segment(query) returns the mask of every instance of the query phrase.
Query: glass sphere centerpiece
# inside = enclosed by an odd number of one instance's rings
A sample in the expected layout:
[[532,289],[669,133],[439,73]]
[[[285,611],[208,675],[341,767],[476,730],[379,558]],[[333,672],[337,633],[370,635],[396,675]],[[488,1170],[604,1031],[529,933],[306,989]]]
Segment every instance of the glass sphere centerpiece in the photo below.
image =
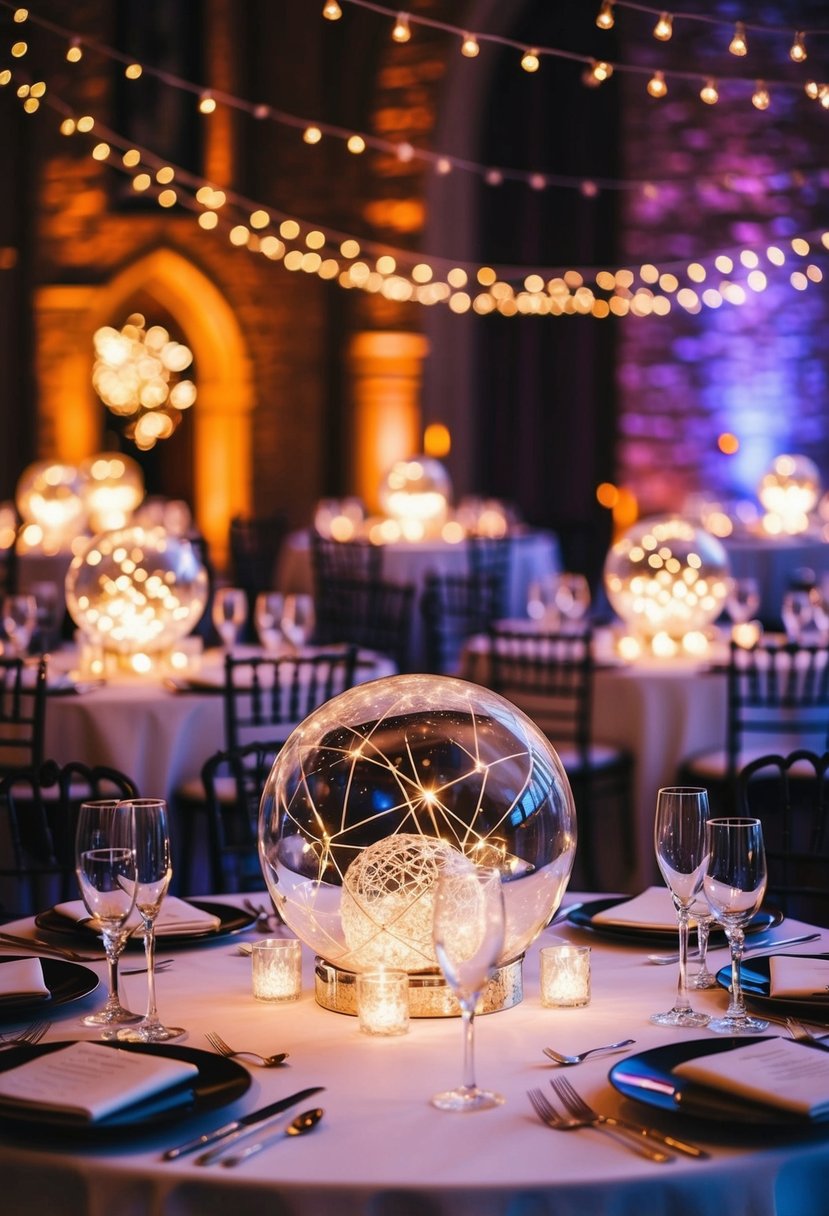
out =
[[286,924],[318,955],[317,999],[326,1006],[346,1011],[338,996],[350,975],[384,966],[408,971],[413,1014],[444,1012],[433,1005],[417,1010],[413,978],[425,975],[433,985],[438,970],[431,939],[433,892],[442,868],[458,855],[500,869],[506,908],[506,935],[500,964],[519,963],[524,952],[558,908],[572,870],[576,845],[576,817],[570,785],[558,755],[542,731],[510,702],[483,687],[450,677],[414,674],[388,677],[351,688],[322,705],[292,733],[275,760],[260,802],[259,855],[267,887]]
[[766,532],[773,535],[785,534],[793,535],[807,531],[810,524],[810,515],[817,505],[821,490],[820,472],[814,462],[804,455],[781,454],[776,457],[761,477],[758,487],[758,496],[765,511],[763,527]]
[[192,544],[184,538],[169,535],[163,527],[131,526],[97,534],[71,562],[66,579],[67,608],[88,642],[121,656],[147,655],[166,650],[190,632],[204,612],[208,593],[208,575]]
[[678,644],[693,650],[693,639],[704,640],[705,631],[723,611],[729,590],[730,570],[727,553],[720,541],[699,525],[675,516],[642,519],[626,531],[612,546],[605,561],[604,574],[605,588],[611,605],[634,636],[642,639],[658,653],[670,653],[670,647]]
[[379,490],[380,505],[388,517],[398,522],[404,538],[416,540],[438,535],[446,519],[452,495],[451,479],[441,461],[424,455],[396,461],[389,470]]

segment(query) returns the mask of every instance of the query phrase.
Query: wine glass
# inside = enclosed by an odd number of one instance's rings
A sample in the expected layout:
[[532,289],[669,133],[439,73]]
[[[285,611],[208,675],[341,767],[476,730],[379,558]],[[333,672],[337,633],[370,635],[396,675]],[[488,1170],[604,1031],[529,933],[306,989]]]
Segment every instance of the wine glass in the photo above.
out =
[[559,623],[559,611],[556,605],[556,592],[559,578],[559,574],[548,574],[529,583],[527,591],[527,615],[541,627],[551,629],[557,628]]
[[655,850],[659,868],[670,890],[677,915],[679,940],[679,971],[677,995],[673,1006],[669,1011],[652,1015],[649,1021],[661,1025],[688,1027],[700,1027],[708,1024],[709,1016],[693,1010],[689,1002],[687,974],[689,917],[696,897],[702,886],[705,866],[705,826],[709,812],[708,797],[706,789],[691,787],[666,787],[658,791],[655,824]]
[[148,1000],[146,1015],[136,1026],[125,1028],[117,1032],[117,1039],[135,1042],[162,1042],[179,1037],[185,1033],[184,1029],[164,1026],[158,1017],[155,990],[155,923],[172,876],[171,852],[166,801],[159,799],[137,799],[123,801],[120,805],[131,808],[134,819],[134,842],[136,877],[135,906],[141,916],[145,942],[148,984]]
[[767,1021],[747,1014],[740,973],[746,926],[759,909],[766,889],[767,869],[761,822],[757,819],[743,818],[709,819],[706,830],[704,890],[711,909],[723,925],[730,946],[732,974],[728,1008],[724,1016],[709,1020],[708,1028],[716,1032],[736,1035],[764,1031],[769,1026]]
[[705,898],[698,898],[693,904],[689,914],[696,924],[697,940],[697,969],[694,975],[688,980],[689,987],[696,990],[703,990],[718,987],[716,976],[709,970],[707,963],[707,956],[710,932],[711,927],[717,922]]
[[803,588],[796,588],[788,591],[784,594],[781,607],[781,615],[787,639],[793,642],[798,642],[802,641],[813,620],[813,598],[809,589]]
[[212,608],[212,620],[226,651],[230,651],[236,643],[239,633],[247,618],[247,598],[244,590],[236,587],[220,587],[215,592]]
[[742,624],[752,619],[756,614],[760,605],[760,592],[758,580],[753,577],[745,577],[730,579],[726,602],[726,606],[732,624]]
[[500,955],[504,941],[504,906],[500,875],[497,869],[459,862],[448,866],[442,871],[436,886],[433,916],[433,940],[437,959],[446,980],[456,994],[461,1009],[464,1037],[462,1085],[431,1097],[432,1104],[442,1110],[469,1111],[489,1108],[501,1104],[504,1099],[500,1094],[478,1089],[474,1073],[474,1017],[476,1005],[485,984]]
[[108,997],[102,1009],[82,1018],[83,1025],[108,1028],[124,1023],[139,1022],[142,1016],[127,1009],[120,1002],[118,986],[118,962],[130,932],[127,923],[134,907],[136,891],[136,867],[133,846],[134,826],[131,808],[113,799],[83,802],[79,809],[75,839],[75,867],[81,895],[87,911],[99,922],[108,966]]
[[280,623],[284,608],[284,597],[280,592],[266,591],[258,594],[255,601],[254,614],[254,623],[260,643],[265,651],[275,652],[278,648],[282,635]]
[[558,577],[555,595],[555,603],[558,610],[565,621],[575,623],[581,621],[587,613],[590,606],[591,598],[588,580],[582,573],[563,572]]
[[311,595],[303,593],[293,593],[285,595],[282,615],[280,621],[281,633],[294,649],[300,648],[309,641],[313,633],[315,622],[314,600]]
[[2,604],[2,622],[11,653],[15,656],[24,655],[28,650],[37,621],[37,602],[32,594],[12,594],[4,596]]

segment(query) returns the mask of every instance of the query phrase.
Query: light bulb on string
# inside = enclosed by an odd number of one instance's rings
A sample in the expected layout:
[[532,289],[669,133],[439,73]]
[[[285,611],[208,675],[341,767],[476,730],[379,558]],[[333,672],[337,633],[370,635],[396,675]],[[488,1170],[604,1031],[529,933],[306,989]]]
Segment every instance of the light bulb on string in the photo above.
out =
[[662,12],[659,17],[653,31],[653,36],[658,40],[663,41],[667,41],[671,39],[673,30],[672,24],[674,19],[671,14],[667,12]]
[[464,33],[461,46],[461,53],[466,57],[472,58],[478,56],[480,48],[477,39],[474,34]]
[[405,43],[409,41],[411,37],[411,31],[408,14],[404,12],[400,12],[397,16],[395,24],[393,28],[391,38],[398,43]]
[[770,102],[770,96],[767,88],[763,81],[757,81],[754,93],[752,95],[752,103],[755,108],[762,111],[768,109]]
[[700,98],[706,105],[715,105],[719,99],[719,95],[714,78],[707,78],[699,94]]
[[613,72],[613,68],[611,64],[605,61],[592,61],[590,68],[590,74],[596,83],[602,83],[609,79]]
[[199,112],[206,115],[215,112],[216,108],[216,101],[209,93],[203,93],[200,98],[198,106]]
[[71,63],[76,63],[80,61],[83,55],[83,51],[78,38],[73,38],[66,52],[66,60]]
[[748,51],[748,47],[744,22],[737,21],[735,27],[734,34],[728,48],[729,52],[737,57],[741,57],[746,55]]
[[322,12],[322,16],[326,19],[332,21],[339,20],[342,16],[342,10],[337,0],[326,0]]
[[804,62],[807,58],[807,51],[805,45],[804,36],[802,32],[798,31],[795,33],[792,45],[789,51],[790,58],[795,62]]
[[531,73],[538,71],[540,64],[538,52],[536,48],[528,48],[521,57],[521,66],[526,72]]
[[816,100],[819,98],[821,86],[817,81],[812,80],[805,83],[804,90],[808,98],[812,100]]
[[667,95],[667,85],[665,81],[664,74],[661,70],[657,70],[649,81],[647,87],[647,91],[649,95],[655,98],[661,98]]
[[602,2],[595,23],[598,28],[605,30],[613,28],[615,21],[615,16],[613,10],[613,0],[602,0]]

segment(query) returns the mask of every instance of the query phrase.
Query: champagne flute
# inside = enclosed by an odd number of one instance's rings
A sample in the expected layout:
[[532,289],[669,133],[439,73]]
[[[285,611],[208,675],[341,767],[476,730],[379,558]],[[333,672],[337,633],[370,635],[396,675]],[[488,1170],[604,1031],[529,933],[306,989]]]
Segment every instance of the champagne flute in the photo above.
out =
[[158,1017],[155,989],[155,923],[172,876],[171,852],[166,801],[159,799],[137,799],[123,801],[120,805],[131,808],[134,819],[134,843],[136,874],[135,906],[141,916],[145,940],[148,986],[148,1000],[146,1015],[136,1026],[125,1028],[117,1032],[117,1038],[126,1041],[152,1043],[166,1041],[183,1036],[185,1029],[165,1026]]
[[225,650],[230,651],[236,643],[239,633],[247,618],[247,598],[244,590],[236,587],[220,587],[215,592],[212,608],[213,623],[220,637]]
[[503,949],[505,926],[504,903],[499,870],[493,868],[477,867],[465,860],[445,867],[437,881],[433,914],[433,940],[438,961],[445,978],[457,996],[461,1010],[464,1038],[462,1086],[432,1096],[431,1103],[442,1110],[469,1111],[490,1108],[505,1101],[500,1094],[478,1088],[475,1081],[474,1058],[474,1018],[476,1005],[485,984]]
[[254,623],[260,643],[265,651],[272,653],[277,651],[282,634],[280,623],[284,607],[284,597],[280,592],[266,591],[258,594],[255,601],[254,614]]
[[127,925],[134,908],[136,892],[136,867],[133,847],[134,825],[130,808],[113,799],[83,802],[79,809],[75,839],[76,873],[82,898],[87,910],[99,923],[108,966],[108,997],[102,1009],[83,1018],[82,1025],[110,1028],[119,1024],[140,1021],[142,1016],[123,1007],[119,999],[118,980],[119,959],[130,933]]
[[314,602],[312,596],[306,593],[292,594],[285,595],[283,609],[280,624],[283,635],[295,650],[300,648],[309,641],[314,629],[315,621]]
[[757,819],[741,818],[710,819],[707,824],[705,848],[707,859],[704,881],[704,891],[712,910],[724,927],[731,951],[732,976],[728,1008],[724,1016],[709,1020],[709,1029],[721,1033],[736,1035],[765,1031],[770,1023],[747,1013],[741,982],[741,966],[746,926],[759,909],[766,889],[767,869],[761,822]]
[[2,604],[2,624],[13,656],[25,655],[30,645],[37,621],[37,604],[34,596],[30,594],[12,594],[4,597]]
[[677,915],[679,942],[679,971],[677,995],[673,1007],[668,1011],[652,1015],[650,1021],[661,1026],[700,1027],[708,1024],[709,1016],[693,1010],[689,1001],[687,976],[689,919],[691,908],[703,882],[705,863],[705,826],[709,812],[707,791],[701,788],[689,787],[666,787],[658,791],[655,825],[655,850],[659,868],[670,890]]

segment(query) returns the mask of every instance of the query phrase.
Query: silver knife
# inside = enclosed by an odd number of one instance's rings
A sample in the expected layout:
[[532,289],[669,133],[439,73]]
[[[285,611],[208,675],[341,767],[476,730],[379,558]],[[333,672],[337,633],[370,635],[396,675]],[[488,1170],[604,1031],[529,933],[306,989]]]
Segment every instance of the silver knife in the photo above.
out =
[[268,1119],[321,1090],[325,1087],[316,1086],[304,1089],[230,1122],[220,1127],[165,1151],[162,1155],[162,1160],[175,1160],[180,1157],[237,1134],[258,1123]]

